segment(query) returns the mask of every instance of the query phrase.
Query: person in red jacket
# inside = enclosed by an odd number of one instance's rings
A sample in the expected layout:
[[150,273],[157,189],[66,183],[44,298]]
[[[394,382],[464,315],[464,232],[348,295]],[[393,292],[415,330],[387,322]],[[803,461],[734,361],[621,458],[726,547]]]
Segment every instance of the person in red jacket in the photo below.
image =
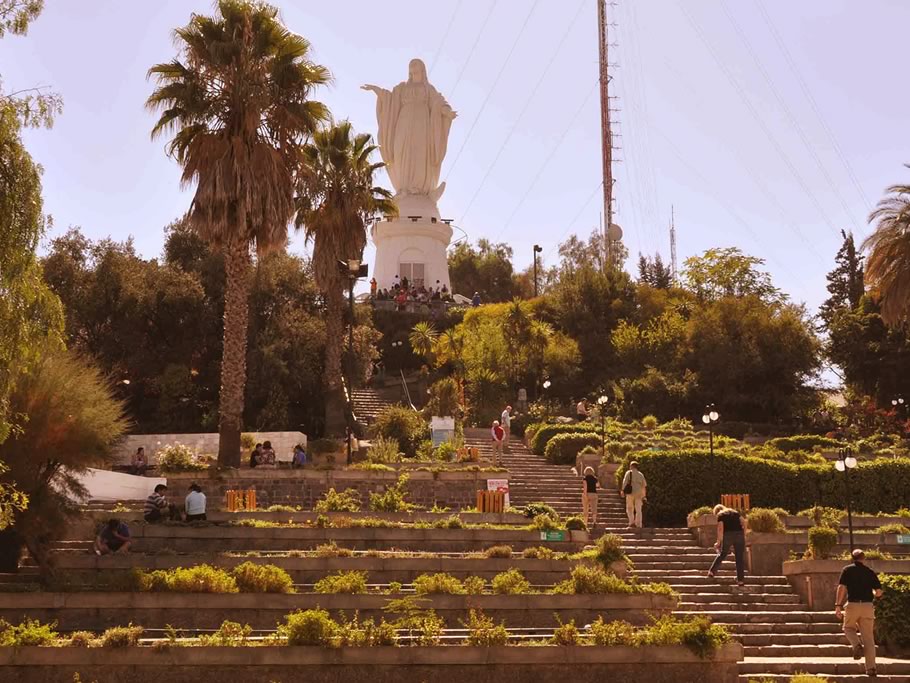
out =
[[501,465],[503,450],[503,444],[505,436],[505,431],[500,424],[500,422],[494,420],[492,424],[491,434],[492,440],[492,455],[494,467]]

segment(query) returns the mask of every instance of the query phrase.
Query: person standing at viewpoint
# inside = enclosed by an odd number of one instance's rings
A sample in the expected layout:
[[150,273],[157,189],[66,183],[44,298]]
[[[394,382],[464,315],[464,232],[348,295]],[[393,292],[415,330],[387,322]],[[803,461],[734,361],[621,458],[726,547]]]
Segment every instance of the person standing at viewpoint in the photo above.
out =
[[622,481],[621,492],[626,502],[626,510],[630,528],[642,528],[642,506],[647,498],[647,481],[639,469],[638,461],[632,461]]
[[503,452],[509,452],[511,415],[512,409],[512,405],[507,405],[501,415],[501,425],[504,431],[503,448]]
[[874,634],[874,609],[873,600],[882,596],[881,584],[877,575],[873,570],[864,564],[865,556],[862,550],[857,549],[852,552],[852,564],[844,567],[841,573],[835,599],[835,616],[839,619],[843,618],[843,631],[853,650],[853,657],[856,661],[865,655],[865,668],[867,676],[876,676],[876,660]]

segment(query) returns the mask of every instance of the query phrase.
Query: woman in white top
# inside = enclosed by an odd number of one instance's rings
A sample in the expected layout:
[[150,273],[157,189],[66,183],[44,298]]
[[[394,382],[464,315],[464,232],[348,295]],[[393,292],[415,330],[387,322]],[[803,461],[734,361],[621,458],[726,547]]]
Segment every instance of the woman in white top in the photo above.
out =
[[190,487],[190,491],[185,500],[185,505],[186,521],[203,521],[207,519],[206,514],[206,497],[201,488],[198,484],[192,483]]

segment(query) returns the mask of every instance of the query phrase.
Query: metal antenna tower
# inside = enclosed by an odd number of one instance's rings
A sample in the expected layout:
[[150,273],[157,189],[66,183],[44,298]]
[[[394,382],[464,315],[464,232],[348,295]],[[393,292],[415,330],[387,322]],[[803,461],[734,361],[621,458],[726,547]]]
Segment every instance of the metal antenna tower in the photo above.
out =
[[602,162],[604,206],[603,213],[604,218],[603,235],[606,253],[605,266],[614,266],[613,251],[613,243],[615,236],[611,234],[611,227],[613,223],[613,188],[614,182],[612,170],[613,158],[613,137],[611,126],[609,84],[608,39],[607,0],[598,0],[600,88],[602,147]]
[[671,205],[670,236],[671,264],[671,274],[672,282],[676,285],[678,280],[677,261],[676,234],[675,223],[675,214],[673,205]]

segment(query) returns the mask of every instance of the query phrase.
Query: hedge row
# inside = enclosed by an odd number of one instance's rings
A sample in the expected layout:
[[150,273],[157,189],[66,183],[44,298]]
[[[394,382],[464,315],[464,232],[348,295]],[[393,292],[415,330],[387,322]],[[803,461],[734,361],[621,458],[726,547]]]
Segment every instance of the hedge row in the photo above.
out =
[[590,423],[570,423],[566,424],[543,424],[533,430],[533,435],[530,440],[529,447],[536,455],[545,455],[546,448],[550,440],[558,434],[581,433],[593,433],[598,431],[594,424]]
[[817,435],[803,435],[776,438],[768,440],[765,445],[776,449],[786,453],[798,450],[811,451],[817,446],[827,450],[843,448],[846,444],[835,439]]
[[[817,505],[844,508],[846,504],[844,475],[831,465],[814,464],[796,465],[779,461],[737,455],[717,450],[713,459],[707,450],[685,450],[677,452],[638,451],[627,455],[616,476],[620,481],[631,460],[637,460],[648,482],[648,496],[647,517],[650,524],[683,524],[690,510],[716,504],[720,494],[729,493],[751,494],[751,506],[800,510]],[[910,458],[866,461],[850,472],[854,511],[873,513],[910,507]]]
[[875,622],[876,640],[897,649],[905,649],[910,647],[910,576],[899,575],[887,576],[883,575],[881,579],[883,590],[883,595],[876,607],[876,617]]
[[599,449],[602,444],[601,436],[595,433],[564,433],[555,435],[547,444],[544,455],[551,464],[575,465],[577,454],[586,446],[594,446]]

